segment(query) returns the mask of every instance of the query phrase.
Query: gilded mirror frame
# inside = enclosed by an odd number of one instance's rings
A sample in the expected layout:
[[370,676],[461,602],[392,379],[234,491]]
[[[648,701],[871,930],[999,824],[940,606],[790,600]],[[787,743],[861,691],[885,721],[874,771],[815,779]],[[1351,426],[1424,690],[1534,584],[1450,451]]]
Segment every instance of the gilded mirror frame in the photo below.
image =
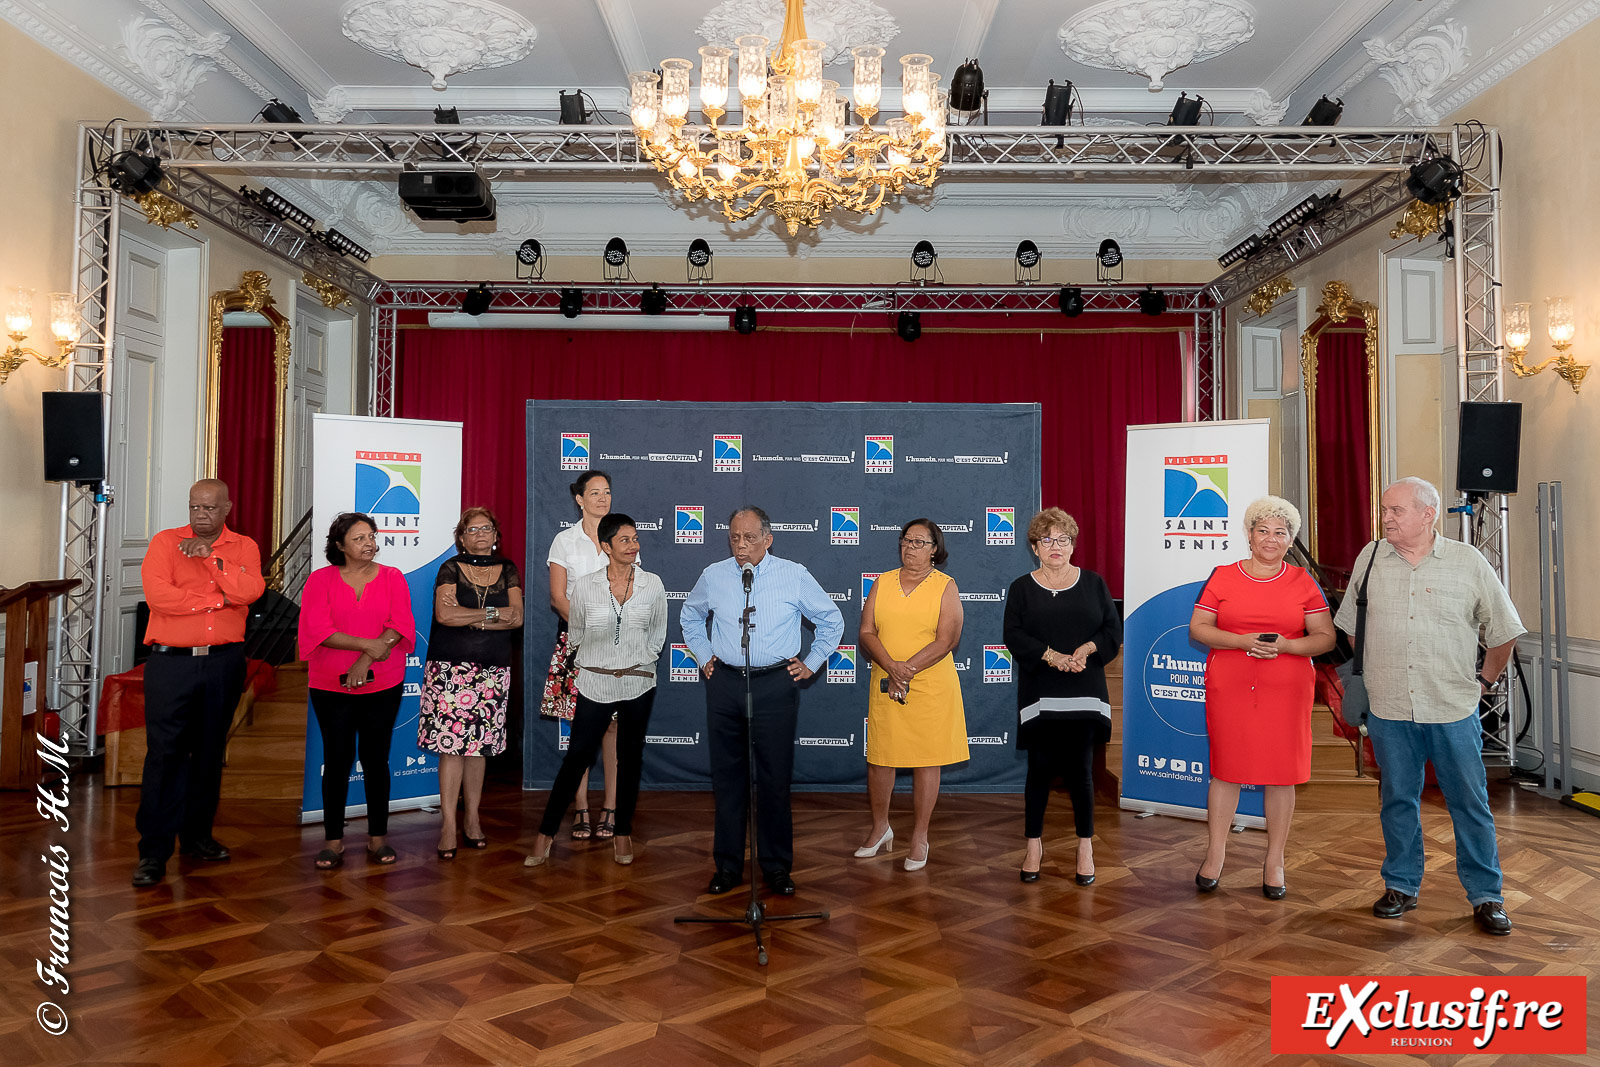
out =
[[1306,525],[1309,549],[1313,558],[1318,558],[1318,538],[1317,376],[1317,346],[1320,335],[1357,317],[1364,323],[1364,349],[1366,361],[1369,487],[1370,530],[1374,536],[1379,527],[1380,461],[1382,450],[1382,428],[1379,419],[1380,396],[1378,309],[1374,304],[1356,299],[1345,282],[1334,280],[1325,285],[1315,318],[1301,336],[1301,366],[1306,407],[1308,488]]
[[219,414],[224,315],[233,311],[261,314],[269,323],[274,335],[274,413],[273,496],[271,512],[271,544],[260,546],[264,558],[275,551],[283,536],[282,522],[285,446],[288,413],[286,401],[290,356],[291,323],[275,306],[268,277],[263,271],[244,271],[238,289],[215,292],[210,299],[209,318],[205,471],[207,477],[216,477],[219,448]]

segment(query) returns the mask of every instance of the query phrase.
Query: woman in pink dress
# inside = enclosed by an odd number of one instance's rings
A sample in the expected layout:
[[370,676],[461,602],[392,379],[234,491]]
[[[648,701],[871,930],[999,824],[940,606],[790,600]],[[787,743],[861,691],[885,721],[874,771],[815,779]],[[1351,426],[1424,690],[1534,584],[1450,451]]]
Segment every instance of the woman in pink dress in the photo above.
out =
[[322,797],[326,844],[314,863],[320,871],[342,866],[344,818],[351,769],[358,755],[362,766],[369,835],[368,861],[386,866],[396,862],[396,851],[385,842],[390,792],[389,748],[403,690],[406,655],[414,646],[414,627],[409,586],[400,570],[378,564],[376,521],[362,513],[341,513],[328,531],[325,554],[331,565],[309,575],[302,596],[299,630],[300,655],[307,661],[311,702],[324,747]]

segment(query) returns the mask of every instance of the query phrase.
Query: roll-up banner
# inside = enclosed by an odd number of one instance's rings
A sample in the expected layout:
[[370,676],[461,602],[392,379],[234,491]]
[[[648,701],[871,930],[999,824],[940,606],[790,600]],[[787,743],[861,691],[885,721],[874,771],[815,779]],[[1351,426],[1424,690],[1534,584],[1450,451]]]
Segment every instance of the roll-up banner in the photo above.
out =
[[[418,808],[438,803],[438,756],[418,749],[418,722],[422,678],[432,617],[434,580],[440,564],[455,554],[454,533],[461,503],[462,423],[315,414],[313,418],[313,496],[311,536],[314,567],[327,565],[322,553],[328,528],[340,513],[360,510],[378,522],[379,563],[401,569],[410,588],[417,644],[407,659],[404,693],[390,748],[391,811]],[[309,705],[301,822],[321,820],[322,739]],[[346,816],[365,815],[364,771],[358,761],[352,772]]]
[[[1239,561],[1250,554],[1242,516],[1250,503],[1268,492],[1268,419],[1134,426],[1128,428],[1126,530],[1124,685],[1122,716],[1122,808],[1204,819],[1209,781],[1209,748],[1205,720],[1205,664],[1208,650],[1190,640],[1187,627],[1198,595],[1215,567]],[[1262,793],[1248,784],[1241,796],[1238,822],[1261,826]]]

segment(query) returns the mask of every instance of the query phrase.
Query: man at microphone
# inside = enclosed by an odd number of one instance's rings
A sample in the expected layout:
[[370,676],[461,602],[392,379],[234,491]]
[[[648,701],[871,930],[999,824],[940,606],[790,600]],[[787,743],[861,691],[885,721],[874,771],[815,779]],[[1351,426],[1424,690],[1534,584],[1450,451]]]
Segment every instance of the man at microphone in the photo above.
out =
[[[715,807],[714,858],[716,869],[707,891],[719,895],[741,884],[747,834],[748,738],[745,719],[746,661],[753,708],[753,744],[756,763],[758,860],[767,884],[775,892],[790,896],[796,891],[790,873],[793,864],[791,786],[800,684],[822,668],[844,634],[841,611],[803,565],[769,554],[772,538],[770,518],[761,508],[747,505],[736,510],[729,519],[730,558],[706,567],[681,609],[683,638],[707,679],[708,748]],[[810,620],[816,630],[807,655],[801,660],[802,618]],[[747,591],[751,607],[748,662],[741,640]]]

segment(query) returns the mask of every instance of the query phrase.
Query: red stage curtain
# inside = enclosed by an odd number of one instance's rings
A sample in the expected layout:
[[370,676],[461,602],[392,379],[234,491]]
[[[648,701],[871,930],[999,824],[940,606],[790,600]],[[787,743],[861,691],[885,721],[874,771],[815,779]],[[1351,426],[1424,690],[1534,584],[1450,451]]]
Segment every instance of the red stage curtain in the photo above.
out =
[[1367,418],[1367,375],[1364,331],[1329,330],[1321,335],[1318,343],[1316,452],[1317,458],[1318,556],[1323,567],[1347,575],[1362,547],[1372,539],[1370,510],[1369,433]]
[[233,506],[227,524],[256,541],[264,561],[277,546],[271,541],[276,415],[274,400],[275,370],[273,358],[274,334],[270,327],[228,327],[224,329],[220,359],[221,375],[218,414],[218,451],[217,476],[228,485]]
[[[919,341],[904,343],[891,331],[810,326],[767,327],[753,335],[466,331],[401,328],[396,413],[405,418],[457,420],[464,422],[463,505],[490,505],[500,518],[508,555],[521,557],[526,508],[525,403],[527,399],[625,399],[691,401],[915,402],[980,403],[1038,402],[1042,409],[1042,499],[1075,515],[1083,529],[1075,561],[1102,574],[1118,597],[1122,586],[1126,425],[1179,420],[1181,415],[1180,330],[1134,316],[1088,331],[1016,328],[1020,316],[967,329],[925,329]],[[616,505],[627,509],[628,486],[617,486]],[[527,569],[542,570],[543,545]]]

